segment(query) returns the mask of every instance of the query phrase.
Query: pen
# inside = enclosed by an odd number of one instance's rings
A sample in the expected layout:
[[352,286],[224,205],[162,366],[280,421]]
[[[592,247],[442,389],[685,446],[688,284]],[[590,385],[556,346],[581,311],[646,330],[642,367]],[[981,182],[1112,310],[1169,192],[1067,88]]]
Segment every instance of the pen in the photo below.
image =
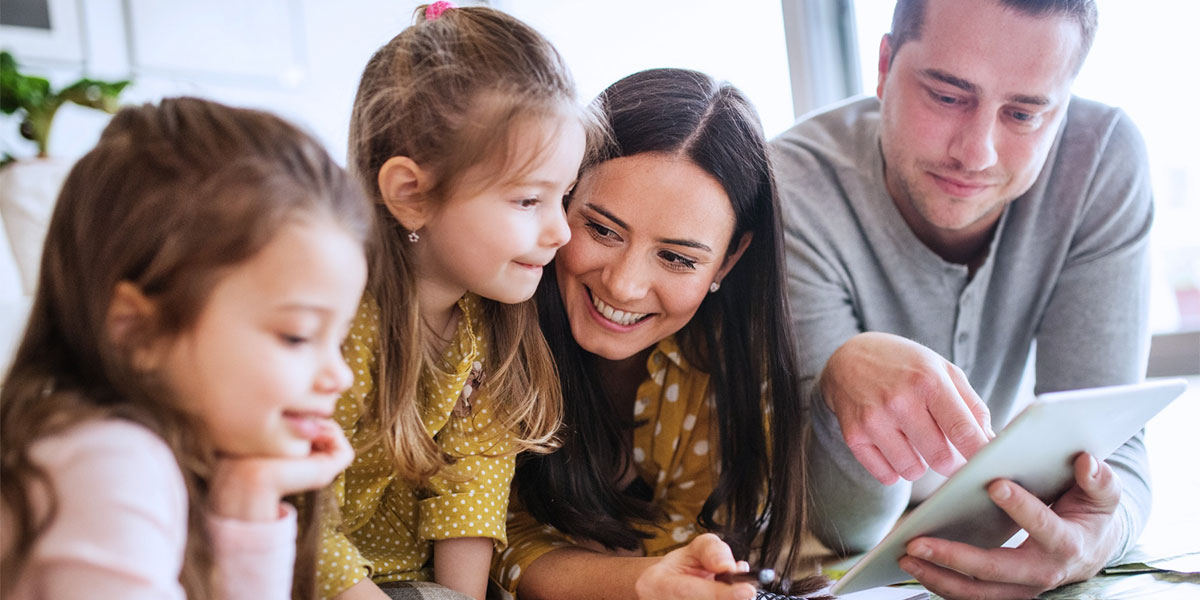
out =
[[775,581],[776,575],[775,571],[771,569],[763,569],[759,570],[753,570],[746,572],[728,572],[717,574],[714,579],[719,582],[731,584],[740,583],[751,583],[757,586],[765,586]]

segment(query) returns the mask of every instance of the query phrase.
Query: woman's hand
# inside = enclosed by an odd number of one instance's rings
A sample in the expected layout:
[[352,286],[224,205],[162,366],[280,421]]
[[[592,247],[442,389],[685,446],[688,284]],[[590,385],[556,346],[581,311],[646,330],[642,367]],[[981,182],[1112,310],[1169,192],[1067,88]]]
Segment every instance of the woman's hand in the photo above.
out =
[[287,495],[320,488],[327,485],[352,462],[354,454],[340,427],[331,420],[322,424],[320,433],[313,439],[311,451],[306,457],[291,458],[241,457],[223,456],[218,459],[209,494],[209,507],[211,512],[220,517],[249,521],[271,521],[279,518],[281,498]]
[[721,583],[714,580],[715,575],[729,571],[744,572],[749,570],[749,564],[735,560],[729,546],[714,534],[707,533],[696,537],[688,545],[670,552],[653,565],[645,569],[636,581],[635,588],[638,598],[652,599],[710,600],[752,600],[756,594],[756,588],[749,583],[729,584]]

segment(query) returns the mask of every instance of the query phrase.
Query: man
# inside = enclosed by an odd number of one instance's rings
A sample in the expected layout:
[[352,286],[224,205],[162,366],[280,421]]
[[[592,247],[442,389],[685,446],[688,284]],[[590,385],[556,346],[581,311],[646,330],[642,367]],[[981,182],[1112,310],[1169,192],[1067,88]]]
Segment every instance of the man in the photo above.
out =
[[[1071,96],[1069,90],[1093,40],[1097,16],[1093,0],[901,0],[880,47],[878,98],[852,101],[806,119],[772,142],[787,227],[790,289],[804,371],[815,377],[808,394],[816,430],[811,448],[812,521],[822,541],[837,551],[864,551],[878,542],[910,502],[913,481],[931,469],[948,475],[1012,418],[1021,376],[1034,349],[1036,393],[1135,382],[1144,371],[1147,346],[1147,238],[1153,210],[1144,147],[1130,120],[1118,110]],[[1018,549],[983,549],[926,537],[912,541],[900,565],[930,589],[945,596],[1028,597],[1065,583],[1086,579],[1131,548],[1144,525],[1150,503],[1145,452],[1140,433],[1103,463],[1083,454],[1075,462],[1076,485],[1051,509],[1011,481],[993,482],[988,494],[1031,535]]]

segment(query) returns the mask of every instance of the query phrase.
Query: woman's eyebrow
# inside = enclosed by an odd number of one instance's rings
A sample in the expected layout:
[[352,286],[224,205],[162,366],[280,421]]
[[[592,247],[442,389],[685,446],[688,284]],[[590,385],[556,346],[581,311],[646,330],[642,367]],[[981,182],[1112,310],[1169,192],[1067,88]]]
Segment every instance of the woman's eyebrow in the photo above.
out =
[[[687,247],[706,251],[710,253],[714,251],[707,245],[697,241],[685,239],[665,238],[659,238],[658,241],[662,243]],[[631,230],[627,223],[626,223],[606,209],[591,203],[584,203],[585,207],[598,213],[609,219],[618,226],[627,231]]]
[[626,223],[607,210],[592,203],[585,202],[584,206],[604,216],[620,227],[626,230],[630,229],[627,223]]
[[708,246],[702,243],[696,241],[684,239],[676,239],[660,238],[659,241],[663,243],[688,247],[703,250],[711,253],[712,249]]

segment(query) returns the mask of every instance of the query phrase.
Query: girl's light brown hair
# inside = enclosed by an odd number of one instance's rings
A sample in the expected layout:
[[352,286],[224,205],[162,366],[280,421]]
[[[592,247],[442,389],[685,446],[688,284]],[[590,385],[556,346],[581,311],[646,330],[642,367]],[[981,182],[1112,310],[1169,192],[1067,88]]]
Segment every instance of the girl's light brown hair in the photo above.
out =
[[[380,355],[377,399],[366,408],[366,417],[377,426],[383,444],[395,458],[400,476],[419,482],[434,474],[449,461],[423,427],[419,411],[419,372],[431,365],[430,334],[419,319],[414,268],[404,229],[385,206],[377,183],[381,166],[393,156],[407,156],[435,177],[427,200],[438,204],[468,186],[483,186],[488,182],[464,181],[463,172],[481,164],[501,176],[531,165],[537,156],[515,166],[510,151],[516,130],[531,119],[576,119],[590,131],[598,121],[576,102],[573,80],[557,51],[535,30],[505,13],[485,7],[453,8],[433,20],[426,20],[424,5],[416,10],[414,23],[377,51],[365,68],[354,105],[350,129],[349,167],[374,200],[379,227],[370,249],[368,288],[380,307]],[[516,449],[546,452],[557,446],[554,436],[561,418],[561,395],[554,363],[538,327],[536,309],[532,302],[509,305],[485,299],[485,321],[490,327],[486,361],[487,393],[496,401],[499,418],[517,437]]]
[[[160,435],[174,452],[189,489],[188,548],[180,578],[189,599],[212,596],[212,553],[203,518],[213,451],[199,433],[199,425],[179,408],[153,375],[131,365],[131,350],[139,344],[180,334],[195,323],[215,283],[229,270],[254,256],[288,223],[306,219],[331,219],[356,238],[365,242],[372,222],[369,205],[357,183],[335,164],[317,142],[293,126],[267,113],[233,108],[198,99],[180,98],[120,111],[104,131],[96,147],[73,167],[59,196],[46,239],[37,290],[28,325],[0,394],[0,429],[4,507],[13,518],[12,546],[3,550],[3,589],[13,586],[33,545],[55,516],[55,493],[86,493],[80,490],[51,490],[48,475],[29,458],[32,444],[89,419],[115,417],[136,421]],[[156,304],[154,322],[139,324],[128,343],[114,343],[104,325],[116,285],[131,282]],[[312,596],[317,526],[305,521],[296,571],[296,591]],[[31,493],[50,491],[50,510],[34,510]],[[309,505],[324,504],[310,493]]]

